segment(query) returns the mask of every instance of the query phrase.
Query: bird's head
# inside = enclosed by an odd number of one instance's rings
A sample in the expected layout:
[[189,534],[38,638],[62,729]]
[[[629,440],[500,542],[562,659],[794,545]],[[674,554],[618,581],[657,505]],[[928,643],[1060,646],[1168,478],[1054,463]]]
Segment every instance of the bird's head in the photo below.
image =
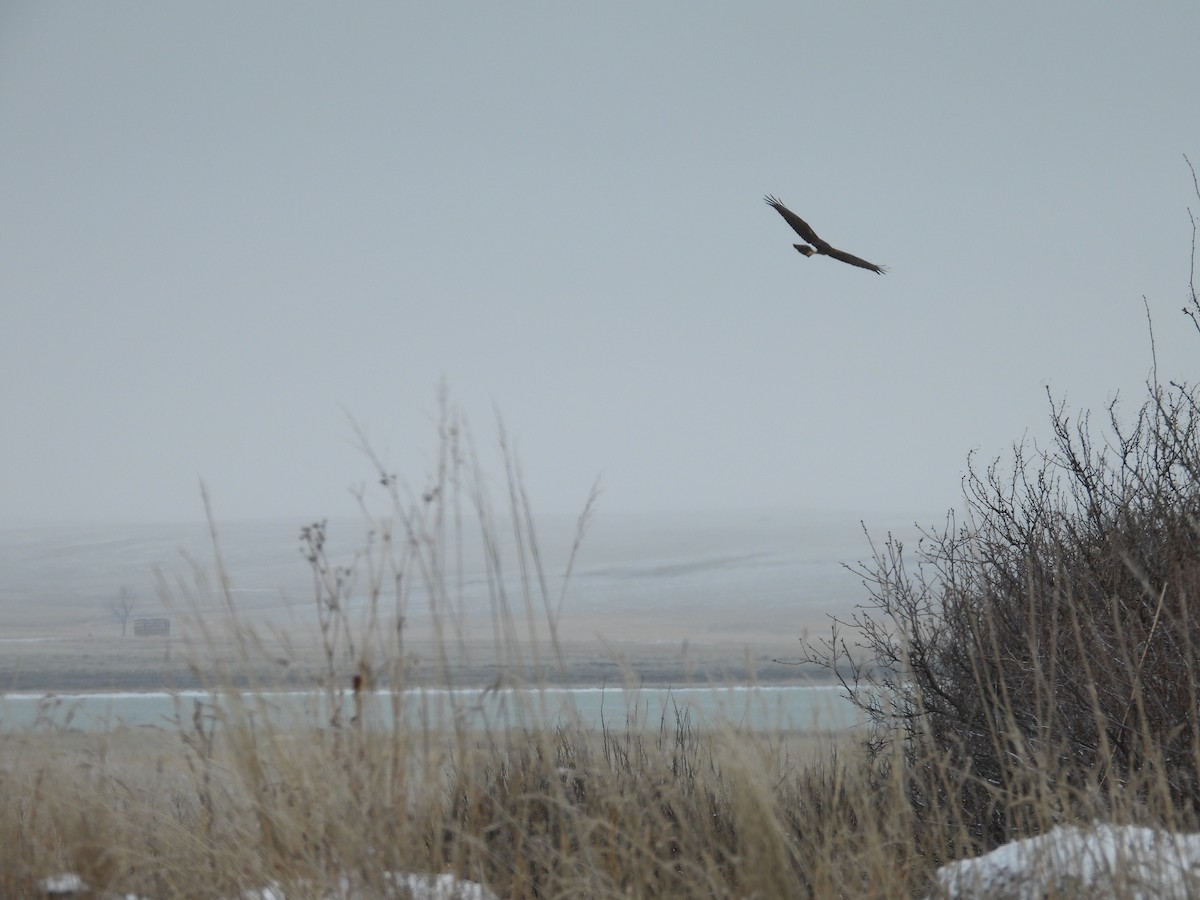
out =
[[806,257],[810,257],[816,253],[816,250],[811,246],[803,244],[794,244],[795,249]]

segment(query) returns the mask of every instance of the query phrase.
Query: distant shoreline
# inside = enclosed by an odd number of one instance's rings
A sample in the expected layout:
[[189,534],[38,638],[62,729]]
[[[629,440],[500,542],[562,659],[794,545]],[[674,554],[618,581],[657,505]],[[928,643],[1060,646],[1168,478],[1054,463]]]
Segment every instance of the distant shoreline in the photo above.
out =
[[[497,662],[490,646],[480,641],[450,651],[444,659],[429,642],[412,642],[406,649],[405,662],[397,679],[394,659],[377,653],[369,677],[374,688],[383,689],[394,679],[400,687],[483,688],[496,685],[560,687],[730,685],[787,685],[829,683],[828,673],[811,666],[780,662],[768,647],[727,643],[685,646],[657,643],[589,641],[561,644],[561,661],[550,646],[526,647],[516,656],[507,648],[505,662]],[[238,660],[230,646],[221,657],[209,650],[200,658],[180,640],[126,639],[121,641],[61,638],[5,639],[5,651],[0,658],[0,694],[22,694],[187,691],[219,688],[274,690],[303,690],[326,685],[332,676],[349,688],[356,667],[335,662],[334,677],[318,647],[257,647],[261,654]]]

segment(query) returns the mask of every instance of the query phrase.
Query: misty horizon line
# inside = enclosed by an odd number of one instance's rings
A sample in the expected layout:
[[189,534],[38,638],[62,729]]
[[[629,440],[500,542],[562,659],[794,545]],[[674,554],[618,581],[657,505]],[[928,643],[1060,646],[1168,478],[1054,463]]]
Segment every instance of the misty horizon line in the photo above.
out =
[[[191,517],[172,516],[150,517],[104,517],[89,515],[73,517],[56,517],[0,516],[0,530],[32,528],[71,528],[187,526],[203,527],[229,525],[294,522],[298,528],[319,522],[368,524],[367,515],[342,512],[330,515],[271,512],[254,514],[214,515],[211,521],[201,513]],[[814,504],[809,505],[741,506],[690,506],[651,508],[593,509],[590,515],[592,523],[599,519],[665,519],[684,516],[718,517],[726,515],[740,518],[801,515],[861,518],[875,516],[890,518],[909,517],[925,520],[932,514],[943,520],[950,510],[911,509],[888,505],[865,507]],[[577,520],[583,512],[582,507],[575,511],[554,509],[532,511],[534,519]],[[389,510],[373,514],[376,519],[394,518]],[[495,507],[497,518],[506,511],[506,507]]]

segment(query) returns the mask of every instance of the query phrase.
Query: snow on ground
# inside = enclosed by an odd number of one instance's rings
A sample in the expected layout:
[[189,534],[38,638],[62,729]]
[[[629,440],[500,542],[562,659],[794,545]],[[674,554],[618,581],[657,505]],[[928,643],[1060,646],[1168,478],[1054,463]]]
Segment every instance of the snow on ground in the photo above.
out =
[[[1200,834],[1182,834],[1143,827],[1100,824],[1091,827],[1061,826],[1039,836],[1009,843],[983,856],[949,863],[935,873],[935,886],[929,900],[1033,900],[1049,896],[1073,896],[1109,900],[1189,900],[1200,895]],[[394,890],[393,897],[417,900],[498,900],[497,895],[475,882],[458,879],[449,874],[427,875],[387,872],[383,880]],[[151,900],[131,894],[92,893],[81,877],[70,872],[43,879],[38,886],[43,896],[52,898],[97,897],[107,900]],[[287,900],[285,889],[275,882],[261,888],[243,892],[237,900]],[[363,900],[362,895],[343,882],[326,900]]]
[[[392,897],[416,900],[499,900],[497,895],[475,882],[459,879],[450,874],[426,875],[386,872],[382,878],[393,890]],[[95,897],[105,900],[151,900],[137,895],[93,891],[78,874],[64,873],[43,879],[37,884],[41,894],[49,898]],[[278,883],[272,883],[262,888],[244,891],[237,900],[287,900],[287,893]],[[363,900],[363,896],[343,882],[335,892],[327,895],[327,900]],[[304,897],[312,895],[306,891]]]
[[[396,891],[395,898],[409,897],[413,900],[500,900],[497,896],[477,883],[458,879],[449,874],[441,874],[436,876],[385,872],[382,878]],[[240,900],[288,900],[285,892],[278,884],[271,884],[261,890],[244,891]],[[352,891],[344,882],[337,892],[328,896],[328,900],[362,900],[362,895]]]
[[957,900],[1031,900],[1047,896],[1075,896],[1109,900],[1186,900],[1200,895],[1200,834],[1179,834],[1151,828],[1100,824],[1092,827],[1062,826],[1037,837],[1012,842],[978,858],[961,860],[944,866],[935,874],[937,886],[929,898],[953,898]]

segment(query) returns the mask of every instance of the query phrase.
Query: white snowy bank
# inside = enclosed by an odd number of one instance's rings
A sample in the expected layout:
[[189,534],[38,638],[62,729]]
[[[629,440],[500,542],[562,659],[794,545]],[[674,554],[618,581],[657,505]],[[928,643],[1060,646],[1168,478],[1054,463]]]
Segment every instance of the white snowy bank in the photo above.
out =
[[1100,824],[1093,827],[1062,826],[1037,837],[1012,842],[980,857],[950,863],[936,872],[937,887],[929,897],[980,900],[1031,900],[1048,896],[1086,897],[1101,900],[1183,900],[1200,896],[1200,834],[1180,834],[1151,828]]

